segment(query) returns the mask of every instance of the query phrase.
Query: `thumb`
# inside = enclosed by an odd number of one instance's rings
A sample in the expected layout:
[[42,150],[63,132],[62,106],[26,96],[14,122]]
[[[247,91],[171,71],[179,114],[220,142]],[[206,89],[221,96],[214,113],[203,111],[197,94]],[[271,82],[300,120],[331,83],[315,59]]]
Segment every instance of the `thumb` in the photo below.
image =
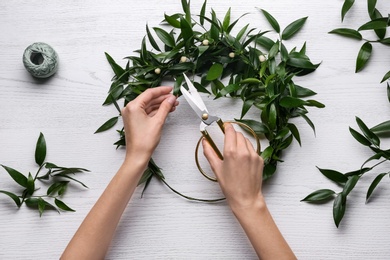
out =
[[163,101],[160,106],[157,112],[156,116],[163,120],[164,121],[174,105],[176,101],[176,97],[173,95],[171,95]]
[[218,177],[220,165],[222,162],[222,161],[215,152],[209,143],[204,137],[202,140],[203,152],[210,165],[212,170],[217,177],[218,180]]

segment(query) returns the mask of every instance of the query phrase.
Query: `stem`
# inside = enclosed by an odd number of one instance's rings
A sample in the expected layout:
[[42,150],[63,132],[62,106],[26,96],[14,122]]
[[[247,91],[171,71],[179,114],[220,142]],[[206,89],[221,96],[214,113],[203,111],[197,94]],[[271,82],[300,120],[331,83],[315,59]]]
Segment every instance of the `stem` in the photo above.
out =
[[170,186],[164,179],[160,178],[159,178],[171,191],[184,198],[189,200],[203,202],[216,202],[221,201],[226,199],[227,198],[211,199],[201,199],[195,198],[188,196],[185,195],[179,192]]

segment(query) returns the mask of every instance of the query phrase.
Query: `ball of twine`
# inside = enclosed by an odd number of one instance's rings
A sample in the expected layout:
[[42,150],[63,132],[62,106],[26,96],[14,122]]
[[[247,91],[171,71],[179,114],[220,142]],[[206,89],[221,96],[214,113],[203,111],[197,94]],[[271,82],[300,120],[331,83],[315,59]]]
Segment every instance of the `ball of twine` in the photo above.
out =
[[49,45],[45,43],[40,42],[36,42],[27,47],[23,55],[23,63],[28,72],[33,76],[39,78],[46,78],[52,76],[58,69],[58,56],[54,49]]

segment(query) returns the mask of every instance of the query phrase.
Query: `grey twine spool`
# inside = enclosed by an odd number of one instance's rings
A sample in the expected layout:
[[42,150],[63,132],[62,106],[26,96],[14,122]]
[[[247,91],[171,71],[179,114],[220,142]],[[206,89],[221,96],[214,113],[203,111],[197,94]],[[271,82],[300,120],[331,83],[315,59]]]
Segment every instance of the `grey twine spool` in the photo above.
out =
[[49,45],[45,43],[40,42],[36,42],[27,47],[23,55],[23,63],[28,72],[33,76],[39,78],[46,78],[51,76],[57,71],[58,67],[58,56],[54,49]]

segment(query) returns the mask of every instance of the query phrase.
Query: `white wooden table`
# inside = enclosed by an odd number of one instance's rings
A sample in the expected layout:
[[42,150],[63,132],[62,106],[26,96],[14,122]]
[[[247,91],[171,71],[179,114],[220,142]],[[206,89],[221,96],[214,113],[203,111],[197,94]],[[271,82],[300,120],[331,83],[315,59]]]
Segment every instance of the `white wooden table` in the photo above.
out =
[[[180,0],[64,1],[0,1],[0,163],[18,169],[24,173],[35,172],[34,151],[39,132],[44,132],[48,147],[48,160],[61,165],[85,167],[92,172],[78,177],[91,188],[85,189],[74,184],[70,187],[64,199],[76,212],[59,214],[49,210],[40,218],[37,212],[24,206],[18,210],[8,197],[0,194],[0,259],[54,259],[59,257],[68,242],[123,160],[124,151],[113,146],[117,136],[114,130],[94,135],[94,131],[107,119],[117,114],[114,107],[102,107],[113,74],[103,52],[111,54],[122,66],[126,63],[120,59],[138,49],[145,32],[145,25],[158,26],[164,15],[181,11]],[[304,120],[296,120],[302,139],[302,148],[295,142],[285,153],[276,175],[264,184],[264,192],[270,209],[278,225],[299,259],[390,259],[389,236],[390,232],[389,179],[383,180],[370,203],[365,205],[365,193],[374,176],[368,175],[363,178],[349,197],[347,211],[339,229],[334,226],[331,203],[320,206],[300,202],[308,193],[321,188],[338,188],[320,174],[314,166],[345,171],[357,169],[370,153],[350,137],[348,126],[356,127],[355,116],[360,116],[370,127],[389,119],[389,104],[387,100],[385,84],[378,83],[389,69],[390,53],[388,47],[375,45],[372,59],[368,67],[359,74],[354,74],[355,57],[362,43],[326,33],[337,27],[356,28],[367,20],[365,1],[358,1],[347,16],[343,25],[339,20],[342,1],[304,0],[220,1],[209,0],[207,4],[221,16],[232,6],[232,20],[249,11],[240,23],[267,30],[271,28],[256,7],[263,8],[275,16],[283,27],[299,17],[310,16],[300,34],[288,43],[289,47],[302,44],[307,39],[308,53],[313,62],[323,62],[318,70],[309,76],[299,79],[299,84],[317,91],[316,99],[326,104],[325,109],[310,109],[309,115],[316,125],[317,133],[316,138]],[[173,194],[160,182],[153,180],[144,197],[140,197],[142,188],[138,189],[122,219],[106,259],[255,259],[256,255],[244,233],[225,203],[207,204],[190,202]],[[198,125],[188,105],[181,99],[181,106],[169,117],[161,143],[154,157],[165,173],[167,181],[175,188],[189,195],[207,198],[219,197],[221,193],[217,184],[208,182],[197,171],[193,157],[193,150],[198,136]],[[38,41],[49,43],[59,53],[60,69],[50,80],[36,81],[24,68],[22,62],[23,50],[30,44]],[[208,107],[224,118],[239,117],[241,102],[221,99],[217,101],[205,97]],[[4,170],[0,168],[0,188],[17,192],[18,187]],[[390,11],[388,1],[380,0],[377,7],[385,13]],[[198,11],[203,1],[194,1],[191,6]]]

